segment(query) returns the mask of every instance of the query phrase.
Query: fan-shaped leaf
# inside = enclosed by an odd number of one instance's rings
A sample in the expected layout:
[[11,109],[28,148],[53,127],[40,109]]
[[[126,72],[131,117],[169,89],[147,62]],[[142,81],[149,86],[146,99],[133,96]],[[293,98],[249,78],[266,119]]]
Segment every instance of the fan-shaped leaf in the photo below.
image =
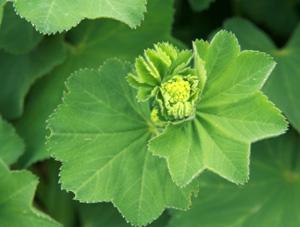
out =
[[111,201],[132,224],[139,225],[145,225],[157,218],[166,207],[185,209],[189,206],[190,197],[194,185],[181,189],[173,183],[163,160],[154,157],[147,149],[147,143],[155,129],[147,118],[151,114],[148,106],[137,103],[134,92],[127,83],[125,77],[131,69],[130,65],[114,60],[107,62],[98,70],[82,70],[74,74],[67,83],[67,90],[63,103],[49,120],[48,126],[51,131],[48,146],[52,155],[63,163],[60,175],[63,188],[74,192],[75,198],[83,202],[88,202],[92,203],[104,201]]

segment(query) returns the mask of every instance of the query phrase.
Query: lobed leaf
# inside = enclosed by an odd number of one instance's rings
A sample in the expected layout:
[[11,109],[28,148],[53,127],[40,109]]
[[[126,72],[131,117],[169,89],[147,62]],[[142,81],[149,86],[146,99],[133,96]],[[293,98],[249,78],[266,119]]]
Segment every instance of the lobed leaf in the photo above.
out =
[[75,26],[82,20],[86,18],[91,19],[102,17],[107,18],[112,18],[124,22],[132,28],[134,28],[140,24],[143,19],[143,15],[146,10],[146,0],[88,0],[84,1],[76,0],[52,0],[50,1],[34,0],[29,1],[25,0],[13,0],[16,11],[22,17],[31,22],[36,28],[36,29],[42,33],[47,34],[66,31]]
[[75,195],[75,200],[92,203],[106,201],[111,201],[119,210],[125,218],[135,225],[144,225],[150,223],[160,215],[164,209],[169,207],[181,209],[187,209],[190,203],[190,196],[194,190],[194,185],[181,189],[173,183],[163,161],[152,156],[147,149],[147,143],[155,129],[147,118],[150,114],[149,106],[136,102],[134,93],[127,83],[125,76],[130,72],[131,66],[116,60],[109,60],[98,70],[82,70],[77,72],[68,80],[67,91],[62,104],[48,121],[48,126],[50,130],[50,136],[48,140],[48,146],[52,155],[63,163],[60,174],[60,180],[64,189],[72,191]]
[[283,226],[292,227],[300,224],[299,209],[300,211],[300,197],[299,193],[300,189],[300,176],[299,135],[293,132],[288,133],[288,134],[275,139],[268,140],[254,144],[253,149],[251,163],[251,178],[248,184],[244,186],[236,186],[208,173],[199,179],[201,193],[198,198],[193,201],[193,208],[186,212],[174,211],[168,227],[176,227],[191,226],[200,227],[234,226],[238,227],[263,226]]
[[240,51],[237,40],[233,34],[225,31],[221,31],[214,36],[208,47],[203,43],[202,48],[198,42],[199,50],[196,51],[205,63],[207,78],[203,92],[197,107],[197,114],[194,120],[177,125],[170,124],[165,131],[150,142],[149,149],[156,155],[166,159],[172,178],[176,184],[182,187],[188,184],[204,170],[208,169],[229,180],[238,184],[243,184],[248,180],[249,168],[250,144],[255,141],[281,134],[287,129],[287,123],[277,108],[263,95],[259,91],[267,79],[275,65],[274,61],[267,54],[251,51]]

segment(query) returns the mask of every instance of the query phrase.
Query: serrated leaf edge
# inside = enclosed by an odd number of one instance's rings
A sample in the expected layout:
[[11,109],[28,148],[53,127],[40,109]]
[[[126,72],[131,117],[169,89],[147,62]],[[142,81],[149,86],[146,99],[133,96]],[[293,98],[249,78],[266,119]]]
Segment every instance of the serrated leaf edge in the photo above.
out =
[[[139,224],[131,223],[123,214],[120,209],[114,201],[113,197],[106,201],[107,200],[96,201],[98,200],[81,200],[81,199],[77,197],[77,193],[67,189],[64,185],[64,184],[61,180],[61,174],[63,167],[64,169],[63,165],[64,161],[62,161],[54,155],[51,151],[51,147],[49,145],[47,146],[47,150],[49,153],[51,158],[61,163],[58,174],[59,178],[58,183],[60,184],[60,188],[65,191],[72,194],[73,196],[73,200],[79,201],[81,203],[92,203],[109,202],[113,204],[113,205],[118,211],[128,224],[132,225],[133,226],[145,226],[151,223],[158,218],[166,209],[171,208],[179,210],[186,210],[190,209],[192,202],[192,196],[197,194],[199,190],[198,187],[194,187],[198,189],[196,189],[191,191],[188,196],[188,205],[186,209],[183,209],[178,207],[167,205],[163,208],[162,209],[159,215],[159,216],[154,216],[150,218],[148,222],[141,225]],[[64,103],[64,100],[66,96],[70,95],[71,92],[68,85],[68,81],[74,77],[77,73],[82,72],[87,70],[90,71],[90,70],[95,71],[101,71],[102,67],[112,61],[116,61],[127,64],[131,64],[130,62],[121,60],[121,59],[116,58],[112,58],[107,60],[96,69],[87,68],[83,68],[79,69],[72,73],[71,74],[65,82],[65,90],[63,93],[62,101],[54,110],[49,116],[47,120],[46,121],[46,131],[50,133],[46,136],[46,145],[48,144],[51,138],[53,136],[53,132],[50,126],[49,127],[49,122],[54,118],[61,107]],[[126,79],[125,76],[124,79]]]
[[78,26],[82,21],[87,19],[91,20],[100,19],[111,19],[119,22],[126,25],[132,29],[137,29],[142,23],[144,21],[145,15],[147,12],[147,0],[142,0],[144,1],[143,10],[141,13],[141,17],[139,21],[135,24],[131,25],[119,19],[111,17],[103,16],[101,16],[93,18],[94,17],[89,18],[88,16],[85,16],[81,18],[78,18],[76,22],[71,26],[67,27],[63,29],[59,29],[55,31],[44,31],[41,29],[29,19],[20,14],[17,8],[16,4],[16,0],[12,0],[13,2],[13,7],[16,14],[17,15],[21,18],[25,20],[31,24],[35,29],[35,30],[41,34],[49,36],[54,35],[61,33],[66,32]]

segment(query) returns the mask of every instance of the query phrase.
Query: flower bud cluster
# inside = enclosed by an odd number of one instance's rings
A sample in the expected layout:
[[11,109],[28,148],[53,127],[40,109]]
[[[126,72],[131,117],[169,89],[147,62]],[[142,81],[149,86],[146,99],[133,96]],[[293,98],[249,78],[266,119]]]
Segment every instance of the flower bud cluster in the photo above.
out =
[[167,43],[161,43],[154,45],[154,49],[147,49],[144,54],[136,59],[134,71],[128,75],[128,81],[131,86],[137,89],[137,99],[141,102],[149,101],[152,109],[151,116],[152,121],[158,124],[166,122],[176,122],[191,118],[195,115],[196,103],[198,99],[201,88],[201,83],[200,78],[191,64],[193,57],[193,52],[186,50],[179,50],[175,47]]

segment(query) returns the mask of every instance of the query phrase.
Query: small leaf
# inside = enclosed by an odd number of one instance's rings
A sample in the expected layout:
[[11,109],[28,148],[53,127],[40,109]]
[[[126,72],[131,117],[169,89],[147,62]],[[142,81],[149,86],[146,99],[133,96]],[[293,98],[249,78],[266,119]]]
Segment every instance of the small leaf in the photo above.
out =
[[60,174],[60,179],[63,188],[74,193],[77,200],[92,203],[106,201],[111,201],[119,210],[125,218],[135,225],[144,225],[150,223],[160,215],[164,209],[169,207],[183,209],[187,209],[190,203],[190,196],[194,189],[194,184],[182,190],[173,183],[163,160],[152,156],[147,149],[147,144],[151,134],[155,129],[147,118],[150,114],[149,106],[136,102],[134,92],[127,83],[125,77],[131,69],[130,65],[122,63],[116,60],[109,60],[98,70],[82,70],[77,72],[68,80],[66,93],[63,103],[49,120],[50,137],[48,141],[48,147],[52,155],[63,163]]
[[5,118],[14,119],[18,117],[22,114],[25,97],[31,85],[39,78],[50,72],[54,67],[62,62],[65,56],[65,49],[60,39],[52,38],[44,40],[37,49],[35,49],[27,54],[17,55],[9,54],[3,51],[0,51],[0,61],[3,65],[0,69],[0,77],[1,81],[0,88],[0,112]]
[[199,180],[201,193],[193,202],[193,208],[186,212],[174,211],[172,217],[168,227],[177,227],[190,226],[201,227],[232,226],[240,227],[265,226],[279,226],[292,227],[300,225],[300,219],[299,215],[300,209],[300,157],[299,153],[300,141],[299,135],[294,132],[288,134],[275,139],[268,140],[255,144],[253,148],[251,163],[251,178],[248,184],[244,186],[237,186],[227,182],[210,174],[203,175]]
[[35,227],[46,226],[44,227],[53,226],[61,226],[49,217],[39,211],[32,206],[32,202],[35,190],[39,181],[30,172],[26,171],[9,171],[6,165],[0,160],[0,218],[0,226],[28,226]]
[[86,18],[95,19],[100,17],[111,18],[121,21],[127,24],[132,28],[134,28],[140,24],[143,18],[143,15],[146,10],[146,0],[88,0],[84,1],[64,0],[55,0],[49,1],[33,0],[29,1],[25,0],[13,0],[16,10],[20,16],[31,22],[36,28],[36,29],[42,33],[47,34],[65,31],[77,25],[82,20]]
[[0,115],[0,162],[4,162],[8,166],[16,162],[19,157],[24,151],[24,143],[21,138],[17,135],[13,126],[4,120],[3,120]]
[[273,42],[268,38],[266,34],[250,22],[246,20],[238,18],[234,18],[225,22],[225,28],[233,31],[239,39],[242,47],[246,49],[250,48],[269,52],[274,57],[278,64],[271,76],[264,86],[263,90],[278,107],[281,108],[288,119],[295,128],[300,132],[300,110],[298,97],[300,97],[299,82],[300,84],[300,72],[299,68],[300,56],[299,52],[300,50],[300,26],[297,27],[289,42],[281,49],[277,49]]
[[250,144],[255,141],[284,133],[287,127],[287,123],[277,108],[264,96],[259,92],[275,65],[274,61],[267,54],[251,51],[240,51],[238,42],[233,34],[222,30],[214,36],[208,48],[204,48],[202,52],[196,51],[205,62],[207,77],[204,89],[197,104],[197,110],[196,117],[188,122],[177,125],[170,124],[166,130],[150,142],[149,148],[155,155],[166,158],[172,178],[176,184],[182,187],[188,184],[204,170],[208,169],[237,184],[244,184],[248,179],[249,167]]

